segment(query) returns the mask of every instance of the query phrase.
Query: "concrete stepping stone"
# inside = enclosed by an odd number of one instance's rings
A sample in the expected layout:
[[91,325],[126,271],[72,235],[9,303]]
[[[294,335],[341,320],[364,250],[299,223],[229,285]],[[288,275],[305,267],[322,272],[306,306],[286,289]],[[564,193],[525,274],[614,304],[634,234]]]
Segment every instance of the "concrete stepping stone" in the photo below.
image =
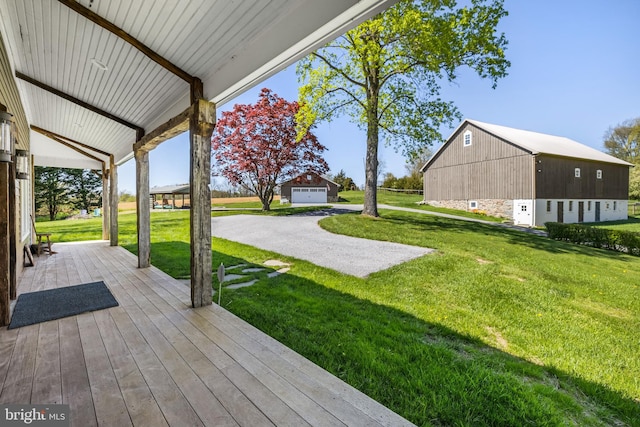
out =
[[288,267],[284,268],[282,268],[278,270],[267,274],[268,277],[271,278],[276,277],[289,271],[291,269]]
[[240,264],[232,266],[225,266],[225,270],[232,270],[234,269],[248,266],[250,264],[242,263],[244,264]]
[[243,269],[242,272],[245,273],[250,273],[263,271],[266,269],[258,267],[256,268],[251,268]]
[[289,266],[289,264],[281,261],[279,260],[268,260],[263,263],[265,266],[276,267],[285,267]]
[[246,282],[230,285],[225,287],[225,289],[237,289],[250,286],[254,284],[259,280],[257,279],[255,279],[248,282]]
[[244,275],[238,274],[229,274],[224,276],[224,282],[226,282],[238,279],[245,277]]

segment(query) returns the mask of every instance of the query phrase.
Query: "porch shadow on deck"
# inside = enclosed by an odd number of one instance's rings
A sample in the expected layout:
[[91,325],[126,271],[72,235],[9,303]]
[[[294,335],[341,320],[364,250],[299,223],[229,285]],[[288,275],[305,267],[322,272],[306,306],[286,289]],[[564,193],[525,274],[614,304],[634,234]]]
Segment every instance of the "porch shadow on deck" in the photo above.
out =
[[0,403],[70,404],[73,426],[124,425],[242,425],[251,426],[274,425],[382,425],[395,426],[412,424],[232,314],[215,305],[194,309],[190,308],[189,289],[156,268],[138,269],[133,255],[121,247],[111,247],[105,241],[55,245],[59,254],[37,258],[35,267],[26,269],[18,288],[20,293],[104,280],[121,306],[12,330],[0,327]]

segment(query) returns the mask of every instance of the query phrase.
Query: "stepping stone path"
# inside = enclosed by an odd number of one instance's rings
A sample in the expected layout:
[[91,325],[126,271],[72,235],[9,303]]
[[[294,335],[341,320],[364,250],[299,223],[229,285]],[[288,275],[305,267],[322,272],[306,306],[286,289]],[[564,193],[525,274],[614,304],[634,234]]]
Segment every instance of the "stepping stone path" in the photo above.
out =
[[[230,267],[226,267],[225,270],[234,270],[234,273],[225,275],[223,285],[225,289],[237,289],[250,286],[256,283],[259,280],[255,279],[246,282],[236,283],[226,286],[224,286],[224,282],[226,282],[239,279],[245,276],[245,274],[258,272],[266,270],[265,268],[257,267],[242,268],[248,266],[248,264],[238,264]],[[290,271],[290,264],[277,260],[269,260],[263,263],[267,267],[282,267],[275,271],[266,274],[268,278],[273,278]],[[241,269],[242,267],[241,273],[235,273],[235,270]]]
[[[224,284],[225,283],[245,277],[250,273],[263,271],[267,268],[255,267],[243,268],[249,266],[249,264],[238,264],[233,266],[225,267],[225,271],[233,270],[233,273],[229,274],[225,274],[223,286],[226,289],[237,289],[253,285],[259,280],[255,279],[246,282],[236,283],[226,286]],[[273,278],[288,272],[290,269],[290,264],[277,260],[269,260],[264,262],[265,267],[280,267],[280,268],[267,274],[267,278]],[[190,286],[190,279],[180,279],[179,281],[183,283],[187,286]],[[235,271],[241,269],[240,273]],[[214,288],[214,295],[216,292]]]

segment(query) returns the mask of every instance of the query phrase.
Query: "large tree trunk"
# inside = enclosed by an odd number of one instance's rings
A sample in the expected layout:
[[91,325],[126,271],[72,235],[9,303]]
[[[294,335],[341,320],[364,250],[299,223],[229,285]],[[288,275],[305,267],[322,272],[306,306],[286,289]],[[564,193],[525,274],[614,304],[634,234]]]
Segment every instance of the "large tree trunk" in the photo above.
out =
[[267,190],[260,195],[260,199],[262,204],[262,211],[270,211],[270,205],[273,198],[273,191],[270,192]]
[[379,216],[377,209],[377,187],[378,147],[379,138],[378,129],[378,89],[376,84],[372,84],[372,80],[375,83],[376,79],[372,77],[367,94],[367,144],[365,166],[365,179],[363,215],[375,217]]
[[364,204],[362,214],[369,216],[378,217],[377,204],[377,188],[378,146],[378,139],[377,128],[372,130],[373,125],[370,121],[368,124],[365,175]]

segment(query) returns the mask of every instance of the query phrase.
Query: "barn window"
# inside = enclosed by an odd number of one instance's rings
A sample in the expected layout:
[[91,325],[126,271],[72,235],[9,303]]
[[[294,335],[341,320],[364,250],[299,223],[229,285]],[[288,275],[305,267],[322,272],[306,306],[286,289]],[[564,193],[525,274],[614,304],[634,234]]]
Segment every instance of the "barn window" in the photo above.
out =
[[546,212],[551,212],[551,206],[552,202],[549,200],[547,200],[546,203]]
[[471,146],[472,144],[472,132],[470,131],[466,131],[463,135],[463,143],[464,147]]
[[602,170],[597,170],[596,173],[596,178],[598,179],[602,179]]
[[569,201],[569,207],[568,209],[570,212],[573,211],[573,201]]
[[478,207],[478,202],[476,201],[470,201],[469,204],[469,209],[477,209]]
[[614,201],[613,204],[613,209],[614,211],[617,210],[617,201]]
[[592,202],[590,201],[588,201],[587,208],[588,211],[591,211]]

